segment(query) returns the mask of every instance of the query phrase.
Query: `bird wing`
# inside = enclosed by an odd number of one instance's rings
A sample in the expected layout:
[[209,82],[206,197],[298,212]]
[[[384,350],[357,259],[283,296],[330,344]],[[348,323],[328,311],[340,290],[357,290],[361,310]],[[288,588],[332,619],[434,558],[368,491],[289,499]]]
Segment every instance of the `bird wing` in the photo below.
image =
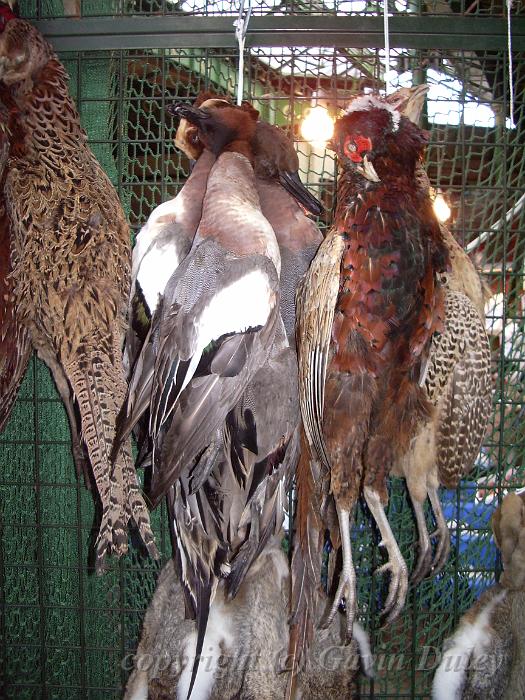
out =
[[132,379],[133,392],[130,396],[128,421],[131,426],[138,419],[133,408],[136,397],[145,394],[144,385],[151,381],[150,430],[154,445],[154,467],[151,498],[156,503],[180,474],[181,469],[192,462],[209,443],[211,436],[238,400],[254,373],[265,362],[272,343],[278,316],[278,277],[273,264],[265,257],[258,255],[241,257],[227,253],[216,241],[208,240],[200,244],[180,266],[167,285],[161,314],[152,329],[150,339],[141,354],[152,353],[151,342],[156,344],[156,356],[152,375],[150,364],[143,362],[143,375]]
[[329,355],[332,325],[339,288],[341,259],[345,248],[345,241],[339,234],[333,233],[325,238],[297,292],[297,335],[299,370],[299,390],[301,410],[306,436],[318,460],[329,469],[329,465],[323,435],[323,418],[326,374]]
[[426,384],[429,397],[436,406],[437,414],[437,463],[440,483],[448,488],[455,488],[459,480],[470,471],[483,439],[491,407],[490,348],[483,322],[473,304],[465,294],[448,291],[445,301],[445,327],[443,333],[434,334],[431,346]]
[[129,313],[130,321],[126,336],[125,355],[125,364],[128,371],[133,365],[144,342],[151,318],[157,306],[159,297],[163,292],[171,276],[189,252],[202,214],[202,205],[209,173],[215,158],[209,151],[205,151],[194,168],[190,176],[176,197],[163,203],[155,208],[137,236],[132,256],[131,284]]

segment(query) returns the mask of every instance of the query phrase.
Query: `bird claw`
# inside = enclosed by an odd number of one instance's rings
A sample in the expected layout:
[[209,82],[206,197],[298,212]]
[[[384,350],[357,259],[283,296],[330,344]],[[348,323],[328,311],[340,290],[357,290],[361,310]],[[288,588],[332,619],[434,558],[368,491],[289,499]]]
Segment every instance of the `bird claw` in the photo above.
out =
[[439,528],[430,536],[433,538],[437,538],[438,542],[434,556],[434,557],[428,571],[429,575],[434,576],[438,574],[445,566],[449,556],[450,550],[450,536],[448,528]]
[[351,641],[353,634],[353,624],[355,615],[356,599],[356,577],[353,571],[348,574],[344,574],[342,570],[340,577],[339,584],[334,599],[333,603],[328,614],[320,625],[320,629],[327,629],[333,621],[338,611],[340,605],[344,600],[346,619],[346,632],[345,643],[347,644]]
[[391,577],[388,596],[383,609],[382,614],[386,616],[385,625],[390,624],[399,614],[404,606],[408,589],[408,570],[404,560],[398,562],[388,561],[377,569],[375,573],[378,575],[390,571]]
[[420,543],[418,557],[414,568],[410,577],[410,582],[415,585],[419,584],[429,573],[432,568],[432,552],[430,542],[426,546]]

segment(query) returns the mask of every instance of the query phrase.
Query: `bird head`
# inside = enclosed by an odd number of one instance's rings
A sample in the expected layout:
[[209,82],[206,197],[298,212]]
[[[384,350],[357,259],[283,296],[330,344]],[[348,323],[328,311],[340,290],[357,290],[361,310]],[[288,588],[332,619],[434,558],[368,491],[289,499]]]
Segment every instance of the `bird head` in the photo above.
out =
[[52,49],[35,27],[28,22],[17,18],[7,7],[1,17],[7,17],[0,34],[0,80],[6,85],[11,85],[25,80],[36,74],[41,67],[46,64],[49,59],[53,54]]
[[424,103],[430,88],[425,83],[411,87],[404,87],[400,88],[386,97],[385,100],[399,112],[409,118],[414,124],[418,124],[420,119]]
[[[175,136],[175,145],[187,155],[190,160],[197,160],[204,150],[204,146],[199,137],[199,131],[198,127],[186,119],[181,117]],[[195,101],[194,106],[203,109],[214,107],[221,108],[230,104],[227,99],[214,96],[210,97],[210,93],[204,93],[205,99],[200,99],[204,96],[199,95]]]
[[198,108],[184,103],[176,103],[167,107],[170,113],[185,119],[197,128],[197,136],[204,147],[211,151],[217,156],[224,150],[237,150],[252,159],[250,143],[253,137],[259,112],[252,108],[248,109],[244,106],[239,107],[228,104],[224,104]]
[[394,177],[401,171],[405,173],[411,173],[422,154],[427,140],[427,134],[412,123],[384,99],[369,94],[354,99],[343,116],[336,122],[330,147],[336,152],[340,166],[347,171],[353,171],[368,182],[375,183]]

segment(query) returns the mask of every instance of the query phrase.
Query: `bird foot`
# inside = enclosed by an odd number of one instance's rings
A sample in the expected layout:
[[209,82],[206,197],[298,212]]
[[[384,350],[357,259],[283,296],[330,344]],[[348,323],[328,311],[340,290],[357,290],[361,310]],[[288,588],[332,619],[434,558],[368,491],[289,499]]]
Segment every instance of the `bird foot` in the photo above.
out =
[[341,571],[338,587],[334,597],[333,603],[327,615],[320,626],[323,629],[327,629],[333,621],[338,611],[340,604],[344,603],[346,618],[346,630],[345,643],[349,644],[352,638],[356,604],[356,576],[352,566],[351,571],[347,572]]
[[404,605],[408,589],[408,569],[386,516],[379,494],[375,489],[365,486],[364,491],[365,499],[380,531],[382,538],[380,545],[386,548],[388,555],[388,561],[376,570],[376,575],[389,571],[391,576],[388,595],[383,613],[386,617],[385,625],[393,621],[400,613]]
[[375,573],[379,575],[389,571],[390,575],[389,593],[383,611],[383,615],[386,616],[385,625],[389,624],[396,619],[404,606],[408,589],[408,569],[396,543],[394,547],[390,542],[385,542],[383,546],[387,547],[389,557],[389,561],[377,569]]
[[423,542],[420,538],[419,544],[417,561],[410,577],[410,582],[415,585],[419,584],[429,573],[431,571],[432,563],[432,551],[430,539],[426,538]]
[[450,550],[450,534],[446,523],[444,527],[439,526],[431,535],[432,538],[437,538],[437,545],[434,557],[427,573],[434,576],[440,572],[445,566],[449,556]]

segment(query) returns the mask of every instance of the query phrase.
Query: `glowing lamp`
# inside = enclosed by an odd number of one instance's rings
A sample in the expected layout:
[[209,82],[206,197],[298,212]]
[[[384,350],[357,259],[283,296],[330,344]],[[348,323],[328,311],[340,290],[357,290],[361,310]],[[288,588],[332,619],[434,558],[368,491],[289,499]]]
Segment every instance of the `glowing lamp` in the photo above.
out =
[[332,119],[325,108],[321,106],[317,106],[310,109],[307,114],[301,125],[301,135],[306,141],[323,146],[333,135],[334,124]]
[[438,192],[433,202],[433,209],[436,216],[439,221],[443,223],[449,219],[451,215],[451,210],[441,192]]

